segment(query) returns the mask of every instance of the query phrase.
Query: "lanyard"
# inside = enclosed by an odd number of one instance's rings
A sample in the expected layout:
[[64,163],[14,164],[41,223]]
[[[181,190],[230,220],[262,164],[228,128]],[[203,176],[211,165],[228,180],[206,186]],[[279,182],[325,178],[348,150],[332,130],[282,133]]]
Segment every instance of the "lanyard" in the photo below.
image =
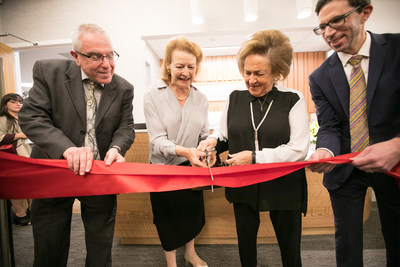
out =
[[273,103],[273,100],[272,100],[264,116],[256,128],[255,126],[253,112],[252,102],[250,102],[250,107],[251,115],[252,125],[254,130],[255,146],[255,151],[258,151],[259,149],[258,134],[258,130],[265,119]]

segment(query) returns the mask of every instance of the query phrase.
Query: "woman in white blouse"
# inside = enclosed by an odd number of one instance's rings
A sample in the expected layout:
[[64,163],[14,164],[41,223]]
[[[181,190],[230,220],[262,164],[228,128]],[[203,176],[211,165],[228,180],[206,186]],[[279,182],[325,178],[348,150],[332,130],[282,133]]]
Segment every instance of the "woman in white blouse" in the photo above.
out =
[[[238,67],[244,78],[247,90],[234,90],[230,95],[221,118],[220,128],[214,132],[208,139],[202,142],[198,148],[202,150],[215,148],[217,141],[225,141],[230,154],[227,164],[234,165],[295,161],[304,160],[308,152],[309,140],[308,116],[304,97],[299,91],[277,86],[277,80],[286,78],[289,73],[293,55],[293,49],[287,36],[276,30],[263,30],[255,33],[243,43],[238,53]],[[307,204],[307,187],[305,171],[301,169],[283,177],[270,181],[238,188],[226,188],[225,195],[228,201],[233,203],[238,237],[239,251],[242,266],[250,267],[257,266],[257,235],[260,222],[260,212],[268,211],[272,222],[281,252],[282,263],[283,267],[301,267],[300,249],[302,214],[306,214]]]
[[[162,80],[156,85],[151,87],[144,98],[144,111],[149,138],[150,148],[150,164],[156,164],[177,165],[205,167],[205,153],[196,149],[199,142],[207,137],[209,132],[208,125],[208,101],[205,95],[198,91],[192,84],[197,73],[203,56],[199,46],[185,38],[177,38],[169,41],[165,51],[165,56],[162,67]],[[203,192],[188,189],[177,191],[150,193],[154,220],[165,255],[168,267],[176,267],[176,249],[185,245],[185,261],[195,266],[207,266],[206,262],[199,258],[194,249],[194,239],[200,232],[205,222],[203,198]]]

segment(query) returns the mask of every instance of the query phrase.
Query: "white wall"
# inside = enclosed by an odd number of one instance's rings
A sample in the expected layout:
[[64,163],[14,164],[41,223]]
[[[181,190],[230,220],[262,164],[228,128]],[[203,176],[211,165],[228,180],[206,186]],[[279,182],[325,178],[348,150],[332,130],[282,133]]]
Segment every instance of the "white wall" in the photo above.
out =
[[[5,32],[9,32],[28,40],[39,43],[39,48],[48,45],[69,45],[70,34],[77,25],[83,23],[93,23],[97,24],[106,30],[114,43],[114,49],[121,55],[116,67],[117,73],[132,83],[135,87],[134,114],[136,123],[144,122],[143,107],[143,96],[147,88],[145,61],[158,68],[159,62],[151,52],[146,50],[142,36],[167,35],[210,32],[215,33],[225,33],[243,31],[252,32],[256,29],[271,28],[306,28],[312,29],[317,23],[317,18],[314,13],[310,18],[304,20],[290,19],[295,17],[295,11],[294,0],[259,0],[260,16],[256,22],[250,23],[243,23],[242,0],[203,0],[204,4],[208,7],[205,13],[205,23],[201,25],[195,25],[191,24],[189,0],[116,0],[112,1],[108,0],[5,0],[0,7],[0,27]],[[376,32],[400,32],[399,16],[400,12],[400,0],[372,0],[376,7],[368,24],[368,28]],[[23,49],[32,46],[14,38],[6,37],[2,41],[13,48]],[[151,77],[156,77],[158,69],[152,70]]]

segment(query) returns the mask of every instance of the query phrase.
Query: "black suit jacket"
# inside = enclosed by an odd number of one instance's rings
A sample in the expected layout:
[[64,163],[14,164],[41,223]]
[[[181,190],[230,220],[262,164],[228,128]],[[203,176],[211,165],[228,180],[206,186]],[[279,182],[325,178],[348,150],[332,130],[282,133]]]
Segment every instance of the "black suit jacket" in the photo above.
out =
[[[81,70],[73,60],[44,60],[36,62],[33,68],[33,74],[34,84],[19,114],[19,122],[22,130],[34,144],[31,157],[36,158],[46,158],[59,159],[67,148],[74,146],[80,147],[84,145],[84,141],[86,130],[86,103],[81,74]],[[133,85],[114,73],[112,81],[104,86],[96,117],[96,139],[100,155],[103,160],[106,153],[113,145],[120,146],[122,155],[130,148],[135,136],[133,118]]]
[[[373,143],[383,142],[395,137],[400,137],[400,34],[371,34],[371,43],[369,69],[367,85],[367,114],[370,138]],[[349,112],[349,96],[350,88],[342,65],[336,52],[334,53],[317,69],[310,75],[309,79],[312,98],[316,106],[317,114],[320,127],[318,135],[316,148],[329,148],[335,156],[351,152],[350,145]],[[324,175],[324,184],[326,188],[333,190],[339,187],[346,181],[353,169],[351,165],[346,164],[335,167],[331,172]]]

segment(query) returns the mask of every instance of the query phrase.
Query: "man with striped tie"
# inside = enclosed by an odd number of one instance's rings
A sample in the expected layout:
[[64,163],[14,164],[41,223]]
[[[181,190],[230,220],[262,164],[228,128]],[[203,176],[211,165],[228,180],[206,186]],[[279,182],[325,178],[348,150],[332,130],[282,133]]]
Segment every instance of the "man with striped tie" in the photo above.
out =
[[400,34],[376,34],[365,31],[365,24],[373,10],[370,0],[318,0],[316,10],[320,24],[313,30],[317,35],[321,35],[326,42],[335,52],[317,69],[309,77],[311,94],[316,107],[320,127],[317,137],[316,152],[310,157],[310,161],[318,160],[352,152],[360,152],[354,159],[351,165],[336,165],[327,163],[311,164],[310,170],[325,173],[323,183],[329,192],[335,219],[336,260],[338,266],[363,266],[363,212],[365,195],[368,187],[373,187],[376,196],[387,253],[387,266],[399,266],[400,236],[400,191],[396,184],[395,179],[383,173],[393,168],[400,160]]
[[[93,160],[103,160],[106,165],[125,161],[124,156],[135,138],[133,115],[133,85],[115,73],[115,63],[119,56],[114,50],[108,34],[96,24],[80,24],[72,34],[72,44],[73,48],[70,52],[74,60],[62,59],[38,60],[32,70],[34,83],[19,115],[19,122],[25,133],[34,144],[31,157],[45,159],[65,159],[70,169],[77,175],[84,175],[92,169]],[[34,240],[34,267],[67,267],[70,242],[72,208],[76,197],[80,201],[81,215],[85,230],[86,267],[108,267],[112,265],[112,247],[117,204],[116,195],[91,195],[37,199],[33,200],[31,216]]]

